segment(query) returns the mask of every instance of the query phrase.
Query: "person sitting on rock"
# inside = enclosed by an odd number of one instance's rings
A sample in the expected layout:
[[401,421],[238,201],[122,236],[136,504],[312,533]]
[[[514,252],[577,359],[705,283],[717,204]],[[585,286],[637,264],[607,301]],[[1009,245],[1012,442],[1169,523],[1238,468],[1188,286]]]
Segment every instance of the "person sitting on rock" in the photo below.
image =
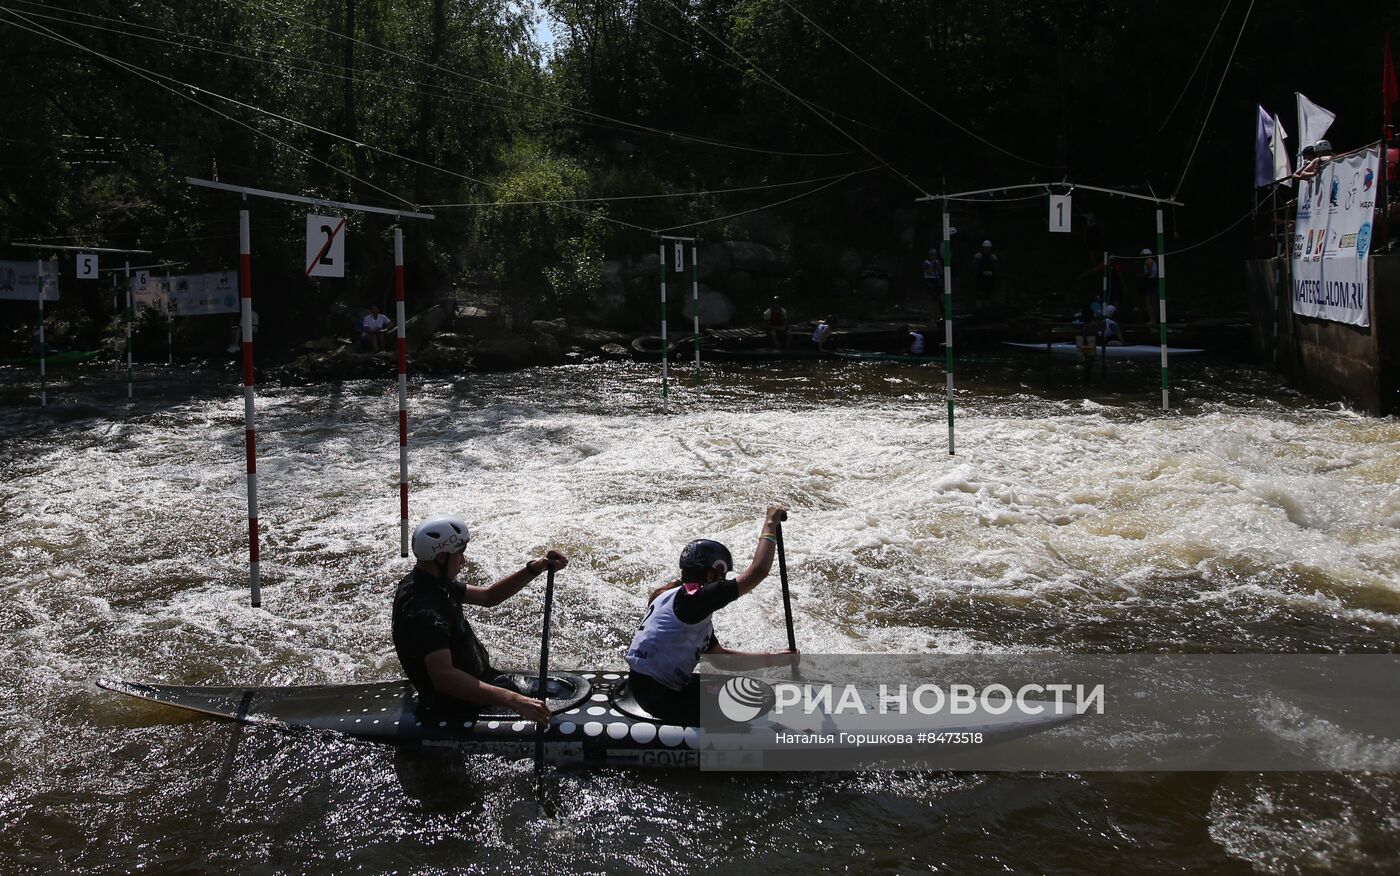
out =
[[384,338],[394,323],[387,316],[381,313],[378,305],[370,305],[370,312],[363,320],[362,327],[367,344],[372,352],[381,352],[384,348]]

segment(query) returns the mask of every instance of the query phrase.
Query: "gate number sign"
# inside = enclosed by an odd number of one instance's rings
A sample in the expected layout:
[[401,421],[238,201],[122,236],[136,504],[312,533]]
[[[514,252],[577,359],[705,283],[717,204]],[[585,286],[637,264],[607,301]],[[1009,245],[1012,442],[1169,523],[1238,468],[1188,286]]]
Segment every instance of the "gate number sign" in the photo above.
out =
[[1071,233],[1071,195],[1049,195],[1049,232]]
[[343,278],[345,274],[344,263],[345,237],[343,232],[346,220],[342,217],[308,215],[306,222],[306,275],[312,277],[332,277]]
[[75,275],[77,279],[98,279],[98,255],[91,253],[79,253],[76,257],[76,264]]

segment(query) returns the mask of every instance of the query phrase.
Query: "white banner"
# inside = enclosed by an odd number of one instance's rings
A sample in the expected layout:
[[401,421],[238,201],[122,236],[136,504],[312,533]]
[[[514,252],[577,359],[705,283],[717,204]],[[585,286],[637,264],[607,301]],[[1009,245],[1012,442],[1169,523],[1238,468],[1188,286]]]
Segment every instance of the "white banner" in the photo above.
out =
[[237,271],[174,276],[170,278],[170,286],[166,293],[171,316],[188,316],[240,312]]
[[[39,285],[38,262],[26,261],[24,262],[0,262],[0,298],[11,298],[17,301],[39,301]],[[52,262],[44,262],[44,301],[58,301],[58,266]]]
[[1292,257],[1293,313],[1359,326],[1369,326],[1368,261],[1374,207],[1378,186],[1378,149],[1372,148],[1328,161],[1315,177],[1300,184]]

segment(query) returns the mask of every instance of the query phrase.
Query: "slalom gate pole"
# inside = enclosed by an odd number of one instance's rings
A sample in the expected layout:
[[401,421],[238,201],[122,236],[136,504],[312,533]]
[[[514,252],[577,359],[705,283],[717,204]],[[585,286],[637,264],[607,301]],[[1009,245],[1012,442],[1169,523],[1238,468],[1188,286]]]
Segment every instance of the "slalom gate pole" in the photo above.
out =
[[698,246],[693,244],[691,249],[692,275],[692,293],[695,371],[695,382],[697,397],[699,397],[701,382],[701,348],[698,285]]
[[395,227],[394,239],[398,389],[399,475],[401,557],[407,557],[409,544],[408,501],[408,457],[407,452],[408,426],[406,375],[406,345],[403,243],[402,228]]
[[669,346],[667,335],[666,258],[666,244],[664,240],[660,243],[660,265],[661,279],[660,283],[661,323],[662,391],[663,413],[669,413],[669,388],[668,384],[669,374],[668,370]]
[[38,284],[39,354],[39,370],[41,382],[41,407],[46,407],[47,401],[46,354],[44,302],[46,291],[44,268],[44,263],[42,259],[36,261],[36,280]]
[[946,397],[948,432],[948,455],[955,456],[954,430],[954,357],[952,303],[952,273],[950,219],[945,199],[943,215],[943,257],[945,340]]
[[1163,210],[1159,207],[1156,211],[1156,233],[1159,301],[1159,319],[1161,358],[1161,404],[1163,412],[1169,409],[1169,382],[1167,332],[1167,300],[1165,268],[1165,254]]
[[249,210],[240,210],[240,261],[239,270],[245,414],[245,439],[248,505],[250,596],[252,607],[260,607],[259,547],[256,462],[255,400],[255,381],[253,349],[253,317],[251,281],[251,250]]
[[1103,379],[1107,380],[1107,367],[1108,315],[1107,310],[1109,303],[1109,252],[1103,251],[1103,268],[1101,302],[1101,321],[1102,329],[1100,333],[1102,350],[1101,351],[1101,366]]
[[166,292],[165,311],[167,326],[167,366],[173,366],[173,317],[170,311],[169,302],[171,286],[171,280],[168,271],[165,276],[166,286]]
[[133,297],[131,285],[130,257],[125,260],[126,296],[126,353],[127,375],[127,396],[129,400],[133,398],[133,368],[132,345]]

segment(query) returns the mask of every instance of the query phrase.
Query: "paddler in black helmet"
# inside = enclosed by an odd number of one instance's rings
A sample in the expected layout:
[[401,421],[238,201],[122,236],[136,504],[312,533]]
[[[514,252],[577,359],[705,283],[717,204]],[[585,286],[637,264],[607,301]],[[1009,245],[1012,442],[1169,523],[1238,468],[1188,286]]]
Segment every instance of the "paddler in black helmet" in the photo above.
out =
[[508,678],[491,666],[488,652],[475,635],[463,612],[464,605],[494,606],[512,596],[547,569],[564,569],[569,559],[555,550],[525,563],[523,567],[484,587],[464,584],[456,580],[464,564],[464,551],[471,537],[466,523],[458,517],[445,516],[428,519],[414,529],[411,546],[417,561],[412,571],[399,582],[393,602],[392,633],[396,652],[405,673],[418,693],[420,711],[433,717],[474,717],[484,705],[505,706],[529,721],[547,722],[551,715],[544,702],[513,690]]
[[703,653],[763,657],[765,665],[775,665],[792,652],[785,650],[770,652],[743,652],[722,647],[714,632],[711,615],[754,589],[770,572],[775,553],[777,525],[787,517],[787,507],[779,503],[768,507],[751,563],[735,579],[727,576],[734,566],[730,552],[721,542],[701,538],[686,545],[679,558],[681,577],[652,592],[647,610],[626,655],[630,670],[628,685],[639,706],[665,722],[694,727],[700,723],[700,685],[694,670]]

